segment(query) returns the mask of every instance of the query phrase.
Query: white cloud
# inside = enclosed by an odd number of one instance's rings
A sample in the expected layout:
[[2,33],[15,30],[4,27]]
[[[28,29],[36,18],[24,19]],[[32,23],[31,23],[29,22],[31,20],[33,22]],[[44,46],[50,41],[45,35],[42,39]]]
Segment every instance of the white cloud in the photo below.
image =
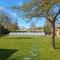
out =
[[0,6],[0,10],[4,10],[5,8],[6,7]]
[[22,6],[23,4],[23,2],[19,2],[19,4],[17,5]]
[[16,16],[16,13],[13,13],[14,16]]

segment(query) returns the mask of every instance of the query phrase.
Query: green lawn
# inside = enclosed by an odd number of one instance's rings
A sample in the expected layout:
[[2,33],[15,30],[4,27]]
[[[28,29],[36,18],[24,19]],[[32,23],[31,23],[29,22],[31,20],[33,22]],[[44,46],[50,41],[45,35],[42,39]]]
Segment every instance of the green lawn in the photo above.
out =
[[[7,60],[22,60],[26,57],[32,58],[30,59],[33,60],[60,60],[60,48],[59,50],[60,46],[60,38],[56,38],[56,45],[57,49],[53,49],[51,46],[51,38],[48,36],[33,36],[35,37],[32,36],[28,37],[30,36],[26,37],[28,36],[21,37],[23,36],[18,37],[17,35],[17,37],[11,36],[3,36],[5,37],[1,37],[0,40],[0,49],[10,49],[12,52],[12,50],[16,50],[17,51],[13,53],[13,51],[9,58],[7,56]],[[2,57],[0,60],[6,60],[2,58],[6,56],[9,55],[7,53],[9,52],[4,52],[4,54],[2,54]],[[30,51],[35,50],[34,53],[33,53]],[[33,55],[35,52],[36,56]],[[0,58],[1,56],[1,51],[0,53]],[[6,55],[6,54],[7,54],[8,55]]]

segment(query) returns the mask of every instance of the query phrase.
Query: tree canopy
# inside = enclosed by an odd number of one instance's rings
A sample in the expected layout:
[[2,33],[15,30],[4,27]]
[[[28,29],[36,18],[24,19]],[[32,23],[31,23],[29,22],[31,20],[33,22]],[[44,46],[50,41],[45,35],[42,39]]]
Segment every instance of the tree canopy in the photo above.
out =
[[12,22],[13,19],[10,15],[10,14],[4,12],[0,12],[0,34],[3,30],[4,32],[6,28],[8,30],[10,31],[18,29],[18,28],[17,24]]
[[[20,12],[23,12],[22,16],[26,18],[30,18],[30,19],[34,17],[39,18],[42,16],[46,18],[46,20],[47,20],[51,23],[52,31],[52,47],[55,48],[55,23],[57,19],[56,20],[57,17],[60,13],[60,0],[33,0],[29,1],[25,0],[27,1],[21,6],[19,6],[15,8],[12,9],[15,9]],[[53,14],[51,13],[53,8],[54,8],[54,7],[56,4],[59,8],[58,12],[55,14]],[[54,10],[53,13],[55,13]],[[39,20],[38,18],[37,20]]]
[[[23,11],[24,12],[23,16],[26,18],[31,18],[35,17],[40,18],[42,16],[49,18],[51,21],[53,17],[52,15],[51,17],[51,14],[49,12],[53,5],[58,4],[60,3],[60,0],[32,0],[29,2],[24,3],[21,7],[20,5],[20,11]],[[54,8],[54,7],[53,6],[53,8]]]

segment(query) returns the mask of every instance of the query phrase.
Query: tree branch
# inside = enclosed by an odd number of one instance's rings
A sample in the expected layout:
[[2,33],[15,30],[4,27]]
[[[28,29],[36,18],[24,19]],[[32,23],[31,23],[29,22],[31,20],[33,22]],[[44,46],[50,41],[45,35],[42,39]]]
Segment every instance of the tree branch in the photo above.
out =
[[60,8],[59,10],[55,17],[54,18],[54,23],[56,21],[56,17],[60,14]]
[[48,22],[49,20],[51,24],[52,23],[52,19],[47,15],[49,14],[46,14],[41,11],[40,11],[43,16],[47,18]]

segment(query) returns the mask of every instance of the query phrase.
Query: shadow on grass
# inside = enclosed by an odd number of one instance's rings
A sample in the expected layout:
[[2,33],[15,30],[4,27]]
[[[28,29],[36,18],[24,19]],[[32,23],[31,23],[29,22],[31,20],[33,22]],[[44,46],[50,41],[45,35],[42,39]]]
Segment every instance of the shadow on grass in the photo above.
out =
[[2,34],[4,35],[0,35],[0,39],[3,37],[9,35],[7,34]]
[[60,49],[60,47],[55,47],[55,49]]
[[0,60],[7,60],[11,55],[17,51],[16,49],[0,49]]

